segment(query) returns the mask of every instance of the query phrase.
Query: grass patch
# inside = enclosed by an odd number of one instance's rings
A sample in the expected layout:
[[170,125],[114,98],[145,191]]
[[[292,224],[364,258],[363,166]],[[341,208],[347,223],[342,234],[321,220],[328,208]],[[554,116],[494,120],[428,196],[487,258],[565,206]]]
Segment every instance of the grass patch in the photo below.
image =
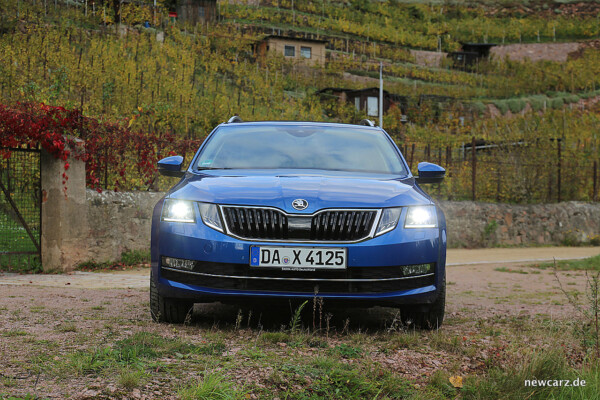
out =
[[75,332],[77,331],[77,326],[73,323],[65,323],[56,327],[55,330],[62,333]]
[[[576,371],[569,366],[563,353],[559,350],[545,350],[540,352],[532,354],[521,363],[504,369],[496,367],[491,369],[487,375],[482,377],[467,377],[462,393],[464,399],[522,399],[598,399],[599,374],[597,365],[593,370],[584,370]],[[555,381],[568,379],[573,380],[577,378],[586,379],[586,391],[593,396],[588,397],[584,396],[580,388],[570,388],[578,391],[568,390],[557,386],[535,387],[525,385],[525,381],[534,379]],[[576,394],[571,398],[569,394]]]
[[210,374],[206,374],[203,378],[181,390],[178,393],[181,400],[221,400],[238,399],[243,398],[243,393],[235,389],[231,383],[226,381],[223,376],[214,373]]
[[557,261],[554,263],[546,263],[531,265],[535,267],[542,269],[550,269],[555,267],[559,270],[587,270],[600,271],[600,255],[595,256],[579,260],[567,260]]
[[79,264],[76,268],[77,270],[86,271],[118,270],[125,270],[130,268],[148,264],[150,261],[150,252],[149,251],[132,250],[134,251],[127,251],[122,253],[120,261],[114,261],[98,262],[90,260]]
[[289,333],[285,332],[265,332],[260,335],[259,340],[262,343],[268,343],[272,344],[283,343],[287,343],[291,341],[291,337]]
[[181,359],[186,358],[193,354],[204,355],[221,355],[226,346],[220,342],[199,346],[184,342],[178,339],[165,338],[157,334],[146,332],[139,332],[129,337],[115,342],[114,346],[102,348],[91,351],[82,351],[71,354],[58,365],[59,370],[67,374],[73,374],[79,376],[99,373],[105,370],[126,367],[134,368],[140,370],[150,365],[155,365],[154,360],[160,357],[169,357]]
[[359,347],[353,347],[345,343],[343,343],[336,346],[330,350],[330,353],[338,355],[343,358],[347,358],[351,359],[360,357],[364,354],[364,350]]
[[132,390],[140,386],[142,382],[146,379],[148,375],[144,371],[125,368],[121,371],[117,377],[117,383],[122,387],[127,390]]
[[408,397],[412,392],[410,386],[403,380],[381,371],[381,373],[373,373],[376,371],[363,371],[329,358],[320,357],[314,360],[304,371],[313,378],[312,382],[296,395],[299,399],[304,397],[314,398],[345,399],[387,398],[385,397],[400,398]]
[[4,331],[0,333],[1,336],[6,337],[15,337],[24,336],[28,335],[28,332],[21,330],[7,330],[9,331]]
[[529,274],[529,272],[522,269],[514,269],[506,267],[498,267],[500,268],[496,268],[493,270],[500,272],[514,273],[523,274]]

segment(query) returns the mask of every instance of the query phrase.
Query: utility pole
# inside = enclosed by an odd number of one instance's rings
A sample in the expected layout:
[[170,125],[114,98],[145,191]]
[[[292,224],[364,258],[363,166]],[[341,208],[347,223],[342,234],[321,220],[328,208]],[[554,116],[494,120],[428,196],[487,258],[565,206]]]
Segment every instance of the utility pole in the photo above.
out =
[[383,84],[382,65],[382,61],[380,61],[380,80],[379,101],[379,126],[383,128]]

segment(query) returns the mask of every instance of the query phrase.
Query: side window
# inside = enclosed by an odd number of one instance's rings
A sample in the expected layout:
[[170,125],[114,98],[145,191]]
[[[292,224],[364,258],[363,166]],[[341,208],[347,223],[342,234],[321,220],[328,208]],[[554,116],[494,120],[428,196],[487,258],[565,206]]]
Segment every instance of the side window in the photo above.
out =
[[311,58],[311,47],[306,47],[302,46],[300,49],[300,53],[301,57],[306,58]]
[[284,55],[287,57],[295,57],[295,46],[291,45],[285,45],[284,50]]

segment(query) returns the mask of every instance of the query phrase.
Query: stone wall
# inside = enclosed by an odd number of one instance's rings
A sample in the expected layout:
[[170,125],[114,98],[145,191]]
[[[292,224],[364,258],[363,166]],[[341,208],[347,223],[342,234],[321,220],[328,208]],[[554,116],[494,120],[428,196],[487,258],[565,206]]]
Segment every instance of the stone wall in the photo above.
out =
[[[488,247],[502,245],[556,245],[568,242],[586,242],[600,233],[600,204],[569,202],[554,204],[521,205],[466,202],[441,202],[441,206],[447,216],[449,247]],[[98,193],[89,189],[86,193],[88,206],[87,213],[87,222],[89,229],[85,243],[89,260],[100,261],[118,260],[123,251],[132,250],[148,250],[150,241],[151,216],[154,205],[165,194],[145,192],[126,192],[122,193],[108,192]]]
[[600,233],[600,203],[570,202],[528,205],[497,204],[470,202],[441,202],[441,206],[445,213],[447,221],[449,247],[488,247],[502,245],[551,245],[585,243],[594,238],[598,240]]
[[87,216],[88,232],[85,242],[89,259],[97,262],[119,260],[122,252],[130,250],[148,250],[150,246],[150,235],[152,212],[155,205],[165,193],[141,192],[118,192],[106,191],[101,193],[91,190],[86,190],[87,205]]

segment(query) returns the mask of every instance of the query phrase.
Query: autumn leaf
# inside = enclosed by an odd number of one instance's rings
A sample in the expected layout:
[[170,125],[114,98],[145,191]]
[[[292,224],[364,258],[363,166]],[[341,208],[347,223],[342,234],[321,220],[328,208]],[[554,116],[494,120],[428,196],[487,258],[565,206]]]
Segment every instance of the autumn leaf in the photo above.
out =
[[451,376],[449,379],[449,381],[452,385],[453,387],[458,388],[462,388],[463,386],[463,378],[460,376]]

